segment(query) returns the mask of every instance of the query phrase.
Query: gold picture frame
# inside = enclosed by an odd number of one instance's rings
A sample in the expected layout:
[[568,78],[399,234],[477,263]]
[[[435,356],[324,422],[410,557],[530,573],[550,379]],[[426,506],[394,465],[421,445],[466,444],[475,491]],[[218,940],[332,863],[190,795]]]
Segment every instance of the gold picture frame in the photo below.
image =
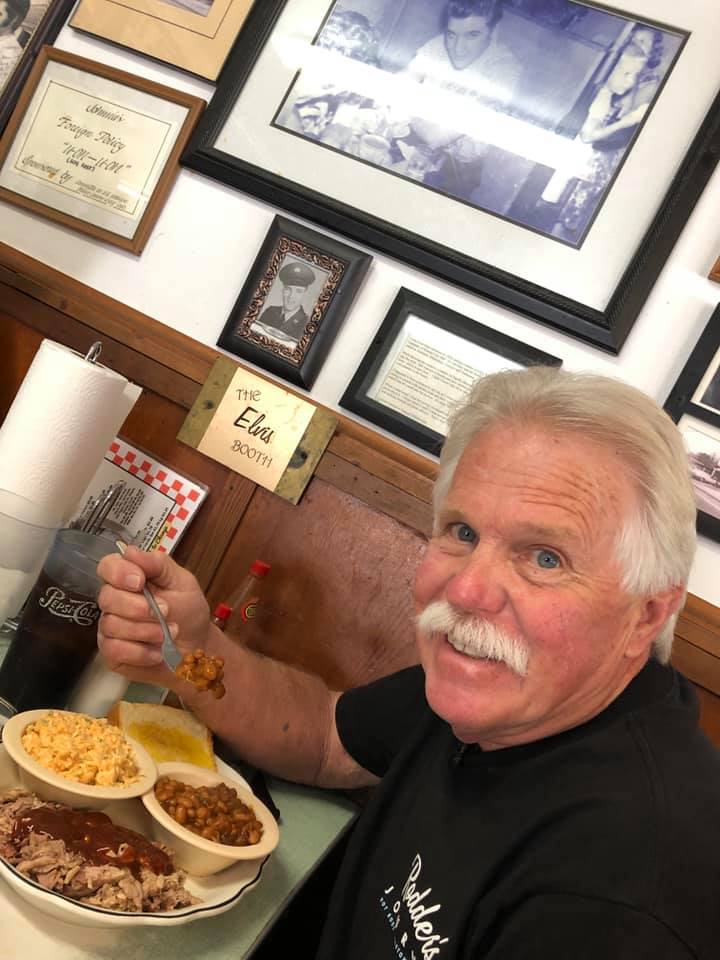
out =
[[179,172],[179,158],[205,105],[202,99],[63,50],[44,45],[36,59],[25,86],[0,141],[0,199],[139,256],[146,243]]
[[211,81],[216,80],[235,39],[252,5],[252,0],[81,0],[69,24],[75,29],[112,42]]

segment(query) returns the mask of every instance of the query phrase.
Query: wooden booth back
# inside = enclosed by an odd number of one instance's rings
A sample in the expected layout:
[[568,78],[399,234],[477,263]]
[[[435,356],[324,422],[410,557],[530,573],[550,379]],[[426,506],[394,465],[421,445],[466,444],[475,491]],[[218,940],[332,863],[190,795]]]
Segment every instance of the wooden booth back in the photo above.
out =
[[[411,623],[413,574],[430,529],[430,495],[437,464],[343,417],[298,506],[292,505],[176,440],[176,435],[217,357],[217,352],[0,243],[0,420],[4,417],[42,339],[47,337],[84,353],[95,340],[103,341],[102,362],[143,387],[143,394],[123,426],[120,434],[177,470],[209,485],[209,495],[175,552],[175,558],[194,572],[212,605],[227,598],[256,557],[272,563],[272,572],[262,584],[258,618],[242,626],[246,643],[260,651],[317,673],[340,690],[379,677],[416,661]],[[696,683],[701,698],[703,726],[720,746],[720,610],[691,595],[678,625],[674,661]]]

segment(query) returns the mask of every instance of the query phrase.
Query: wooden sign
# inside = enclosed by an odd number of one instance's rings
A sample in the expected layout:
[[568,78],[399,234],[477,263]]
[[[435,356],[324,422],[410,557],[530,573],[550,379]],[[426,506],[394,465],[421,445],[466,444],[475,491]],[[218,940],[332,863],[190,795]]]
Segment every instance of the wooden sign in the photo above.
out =
[[216,361],[191,410],[177,435],[178,439],[292,503],[298,502],[336,428],[337,418],[307,401],[238,366],[228,358],[220,357]]

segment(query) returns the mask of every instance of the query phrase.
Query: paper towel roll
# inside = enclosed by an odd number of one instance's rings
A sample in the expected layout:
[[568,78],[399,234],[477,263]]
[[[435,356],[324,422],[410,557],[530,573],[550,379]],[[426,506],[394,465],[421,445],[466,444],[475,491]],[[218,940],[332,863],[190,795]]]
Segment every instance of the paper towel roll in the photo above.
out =
[[71,516],[88,484],[103,459],[109,445],[140,395],[142,390],[117,373],[99,364],[87,362],[83,356],[63,345],[44,339],[0,429],[0,487],[22,495],[37,504],[52,510],[65,521]]

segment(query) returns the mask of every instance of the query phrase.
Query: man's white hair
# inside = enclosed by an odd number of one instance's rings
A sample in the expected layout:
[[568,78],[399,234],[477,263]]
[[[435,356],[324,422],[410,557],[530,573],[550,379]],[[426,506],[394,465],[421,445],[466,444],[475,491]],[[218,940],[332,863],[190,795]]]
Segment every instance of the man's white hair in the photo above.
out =
[[[646,394],[622,381],[594,374],[566,372],[557,368],[538,366],[515,371],[503,371],[483,377],[476,384],[466,403],[453,414],[440,459],[440,470],[433,494],[435,517],[448,494],[457,465],[467,444],[478,434],[496,425],[537,426],[564,436],[576,434],[610,448],[621,458],[638,493],[639,510],[620,520],[615,553],[622,573],[621,587],[634,596],[651,595],[681,584],[685,589],[696,547],[696,505],[690,477],[688,457],[680,432],[667,414]],[[670,659],[677,613],[664,624],[653,644],[653,656],[664,664]]]

